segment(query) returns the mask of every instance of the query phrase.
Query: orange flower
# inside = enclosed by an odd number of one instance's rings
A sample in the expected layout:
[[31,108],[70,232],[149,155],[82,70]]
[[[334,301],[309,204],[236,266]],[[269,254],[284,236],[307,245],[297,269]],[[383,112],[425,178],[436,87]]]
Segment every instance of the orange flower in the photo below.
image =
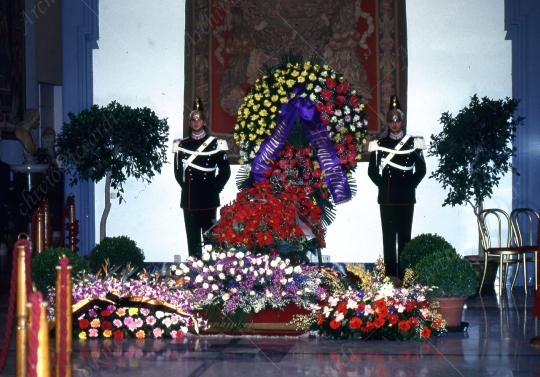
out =
[[431,334],[431,330],[426,326],[424,326],[422,331],[420,335],[421,335],[421,338],[430,338]]
[[329,324],[331,328],[335,330],[339,328],[341,325],[341,321],[337,321],[334,319],[332,319]]
[[137,334],[135,334],[138,339],[142,339],[145,338],[145,332],[142,330],[140,330],[135,333]]
[[362,320],[358,317],[354,317],[350,319],[349,324],[350,328],[353,329],[359,329],[362,325]]
[[406,320],[401,320],[400,322],[399,320],[398,326],[401,331],[405,331],[405,332],[410,330],[410,323]]
[[100,320],[96,318],[91,321],[90,326],[93,328],[100,328],[101,324]]

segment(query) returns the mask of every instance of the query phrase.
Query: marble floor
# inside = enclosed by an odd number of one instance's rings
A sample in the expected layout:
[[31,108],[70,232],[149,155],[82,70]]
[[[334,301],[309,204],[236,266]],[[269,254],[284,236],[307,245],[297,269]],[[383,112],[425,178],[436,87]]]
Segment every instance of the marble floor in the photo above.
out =
[[[520,287],[501,297],[497,296],[494,290],[489,290],[482,295],[469,299],[463,312],[463,321],[468,323],[467,331],[448,333],[425,342],[409,341],[339,341],[308,336],[294,337],[276,337],[188,336],[181,340],[125,340],[117,342],[109,340],[74,341],[73,362],[73,377],[104,376],[182,376],[186,377],[239,376],[411,376],[528,376],[540,376],[540,347],[531,345],[530,338],[540,335],[540,318],[532,318],[534,294],[525,295]],[[7,364],[0,376],[14,376],[15,349],[13,340],[10,346]],[[0,309],[0,333],[4,331],[6,306],[3,300]]]

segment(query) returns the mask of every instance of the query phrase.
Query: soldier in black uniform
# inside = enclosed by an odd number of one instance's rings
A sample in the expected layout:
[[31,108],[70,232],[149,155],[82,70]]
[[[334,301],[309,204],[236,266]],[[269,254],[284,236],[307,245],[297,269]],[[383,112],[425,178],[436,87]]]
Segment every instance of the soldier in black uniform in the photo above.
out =
[[426,173],[426,165],[421,150],[426,148],[423,138],[407,135],[403,127],[404,119],[404,114],[399,107],[397,96],[392,96],[390,103],[390,109],[387,114],[388,130],[387,136],[375,141],[370,142],[369,149],[371,153],[368,171],[369,177],[379,189],[378,198],[379,203],[383,237],[383,249],[387,276],[398,276],[399,272],[398,258],[407,242],[411,241],[411,236],[414,208],[416,202],[415,193],[416,188]]
[[226,152],[227,148],[226,141],[209,135],[209,130],[206,126],[205,116],[200,99],[196,97],[194,109],[190,114],[190,136],[181,140],[175,140],[173,144],[175,177],[182,189],[180,206],[183,210],[188,246],[189,256],[201,257],[202,252],[201,235],[211,227],[216,217],[217,209],[220,205],[219,195],[225,186],[231,174],[230,167]]

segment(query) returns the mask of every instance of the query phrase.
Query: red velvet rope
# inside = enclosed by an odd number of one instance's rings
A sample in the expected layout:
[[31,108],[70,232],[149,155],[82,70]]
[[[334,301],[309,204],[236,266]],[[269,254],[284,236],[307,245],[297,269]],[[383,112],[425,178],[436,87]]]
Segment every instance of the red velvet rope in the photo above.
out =
[[59,260],[60,268],[60,292],[57,292],[58,297],[62,297],[61,301],[60,313],[56,315],[60,315],[60,349],[58,357],[58,366],[59,376],[66,376],[67,352],[67,331],[71,331],[67,327],[67,312],[68,310],[66,296],[70,294],[67,290],[67,280],[69,259],[64,256]]
[[41,308],[40,306],[43,297],[41,292],[37,291],[29,294],[29,298],[28,299],[31,304],[31,323],[29,324],[28,347],[28,364],[27,377],[37,377],[38,350],[39,346],[39,337]]
[[26,276],[27,295],[30,291],[28,287],[31,287],[31,279],[29,278],[30,272],[29,268],[30,256],[30,252],[29,241],[20,239],[14,244],[13,251],[11,276],[10,287],[10,293],[8,305],[8,311],[6,324],[2,346],[0,353],[0,372],[2,372],[5,366],[8,351],[11,340],[12,331],[15,312],[16,290],[17,266],[17,246],[22,245],[25,247],[25,259],[27,268],[28,268]]

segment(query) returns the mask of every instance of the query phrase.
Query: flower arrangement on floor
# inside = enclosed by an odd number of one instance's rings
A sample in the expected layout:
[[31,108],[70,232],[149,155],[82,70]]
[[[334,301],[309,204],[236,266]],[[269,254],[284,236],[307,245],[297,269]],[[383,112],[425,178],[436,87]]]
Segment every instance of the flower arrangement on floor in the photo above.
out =
[[234,248],[240,251],[250,251],[256,254],[279,254],[290,259],[294,262],[306,261],[306,252],[324,245],[324,231],[321,224],[321,210],[297,187],[290,187],[282,191],[276,192],[271,182],[263,181],[239,192],[235,201],[222,207],[220,213],[220,220],[212,230],[217,248],[223,250]]
[[[120,272],[115,269],[110,271],[106,264],[96,275],[90,274],[73,279],[72,294],[73,322],[75,335],[82,339],[89,337],[112,337],[116,338],[131,337],[181,337],[187,327],[194,327],[198,329],[204,322],[191,309],[189,292],[179,289],[170,289],[173,281],[170,269],[150,274],[145,271],[133,276],[134,269],[126,268]],[[55,315],[55,288],[49,290],[48,299],[48,317],[51,321]]]
[[360,278],[360,290],[349,286],[343,293],[329,297],[327,301],[316,309],[312,318],[316,321],[311,325],[312,330],[317,331],[319,335],[339,339],[359,339],[368,340],[375,339],[402,340],[406,339],[423,340],[442,333],[446,330],[446,322],[430,305],[426,298],[426,293],[430,288],[414,283],[413,270],[407,270],[403,288],[395,288],[388,278],[384,278],[384,264],[380,257],[372,275],[360,267],[350,265],[346,268]]
[[323,287],[323,276],[318,269],[308,265],[299,265],[293,266],[288,259],[283,260],[277,255],[272,256],[231,251],[218,253],[214,251],[206,250],[199,261],[191,256],[186,263],[181,263],[175,271],[177,278],[177,284],[191,293],[190,304],[193,310],[199,309],[204,311],[207,320],[214,323],[220,321],[223,326],[231,325],[241,327],[248,315],[257,313],[266,308],[280,309],[291,303],[303,308],[309,309],[316,302],[326,298],[326,291]]

